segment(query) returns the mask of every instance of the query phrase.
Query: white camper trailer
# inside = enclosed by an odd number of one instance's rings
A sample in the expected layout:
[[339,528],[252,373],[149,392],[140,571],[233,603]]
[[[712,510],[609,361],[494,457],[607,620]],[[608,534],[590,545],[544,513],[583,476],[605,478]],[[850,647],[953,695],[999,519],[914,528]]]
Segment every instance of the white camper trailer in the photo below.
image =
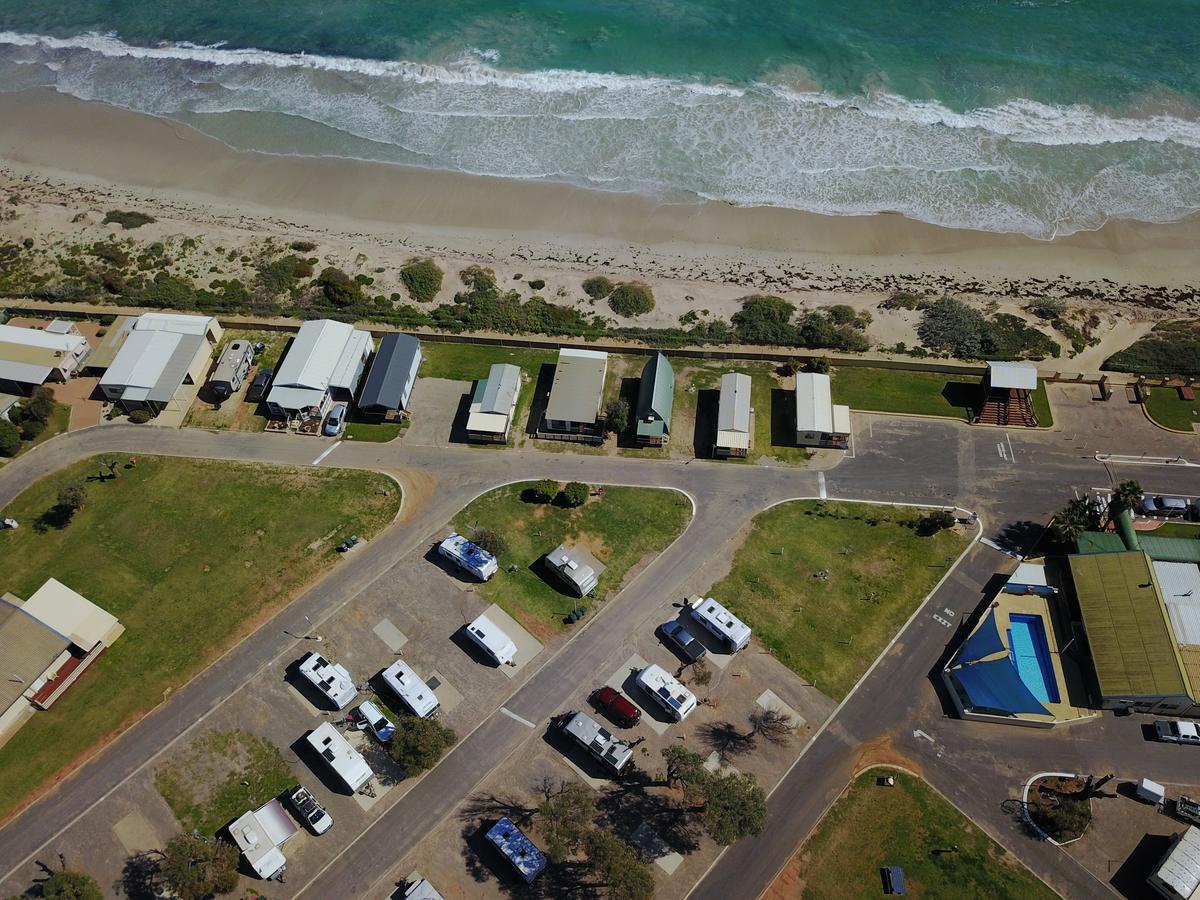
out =
[[513,665],[517,649],[515,643],[496,625],[486,615],[482,614],[467,626],[466,631],[471,640],[478,646],[498,665]]
[[362,756],[330,722],[324,722],[306,736],[306,740],[338,777],[351,793],[355,793],[373,777],[373,772]]

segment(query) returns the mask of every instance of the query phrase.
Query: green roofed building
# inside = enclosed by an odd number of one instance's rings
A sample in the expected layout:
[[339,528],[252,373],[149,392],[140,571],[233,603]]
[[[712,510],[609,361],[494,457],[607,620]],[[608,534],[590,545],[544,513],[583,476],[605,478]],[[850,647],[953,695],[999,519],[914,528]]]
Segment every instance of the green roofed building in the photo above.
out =
[[1200,673],[1190,672],[1176,634],[1150,555],[1141,551],[1106,552],[1100,550],[1068,557],[1104,708],[1131,709],[1140,712],[1200,716],[1200,702],[1193,684]]
[[640,381],[636,413],[636,437],[638,445],[649,446],[665,446],[669,438],[675,382],[674,370],[665,356],[660,352],[652,356],[643,369]]

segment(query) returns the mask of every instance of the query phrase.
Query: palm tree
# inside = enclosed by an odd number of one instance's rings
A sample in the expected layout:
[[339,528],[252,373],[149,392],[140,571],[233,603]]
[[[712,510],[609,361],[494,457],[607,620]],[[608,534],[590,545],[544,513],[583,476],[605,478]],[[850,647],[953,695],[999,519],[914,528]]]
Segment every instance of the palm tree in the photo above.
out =
[[1126,480],[1117,485],[1111,498],[1109,514],[1111,519],[1123,510],[1132,510],[1137,509],[1143,499],[1143,492],[1137,480]]
[[1084,531],[1100,529],[1101,510],[1099,503],[1091,497],[1082,497],[1071,500],[1052,520],[1050,527],[1056,538],[1063,543],[1073,543]]

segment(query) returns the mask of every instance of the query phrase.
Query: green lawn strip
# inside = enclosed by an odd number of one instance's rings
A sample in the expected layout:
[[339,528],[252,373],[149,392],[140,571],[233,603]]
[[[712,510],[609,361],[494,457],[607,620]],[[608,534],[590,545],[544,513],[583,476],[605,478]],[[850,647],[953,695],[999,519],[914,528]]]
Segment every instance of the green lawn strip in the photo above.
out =
[[736,555],[729,575],[712,589],[712,595],[742,617],[779,660],[834,699],[843,698],[892,637],[968,543],[968,537],[949,530],[924,538],[903,523],[922,515],[923,510],[850,503],[798,501],[783,504],[756,516],[751,534]]
[[128,726],[199,671],[205,664],[337,559],[335,546],[350,533],[371,537],[392,520],[399,506],[399,489],[391,479],[377,473],[239,464],[230,462],[139,456],[136,469],[119,468],[116,480],[89,481],[86,504],[65,527],[38,531],[35,521],[55,504],[59,487],[71,478],[97,478],[102,468],[102,456],[86,460],[33,484],[3,511],[21,520],[21,529],[0,532],[0,557],[4,560],[2,589],[27,598],[51,575],[118,617],[127,631],[48,712],[38,713],[0,751],[0,818],[48,778],[108,736]]
[[542,364],[555,362],[558,356],[554,351],[516,349],[497,346],[436,342],[422,342],[423,359],[419,376],[464,381],[473,381],[488,376],[491,365],[498,363],[510,363],[518,366],[535,382]]
[[[793,446],[795,440],[794,421],[795,389],[784,389],[780,380],[775,377],[774,370],[770,365],[763,365],[752,375],[751,402],[754,411],[754,432],[753,441],[747,459],[752,462],[764,457],[769,457],[793,464],[804,464],[812,454],[804,448]],[[781,443],[775,444],[772,438],[778,438]],[[792,423],[790,427],[779,423]]]
[[1194,433],[1194,425],[1200,422],[1200,401],[1185,401],[1180,399],[1177,389],[1160,387],[1152,389],[1145,403],[1145,409],[1153,420],[1164,427],[1185,432]]
[[1031,402],[1038,421],[1038,426],[1048,428],[1053,426],[1054,420],[1046,388],[1045,382],[1039,379],[1037,388],[1031,396]]
[[[497,603],[539,639],[549,637],[568,628],[562,619],[579,601],[543,578],[541,557],[562,542],[583,544],[608,567],[600,581],[596,600],[602,600],[616,590],[627,572],[647,554],[661,551],[684,529],[691,515],[690,503],[684,495],[670,490],[606,486],[601,497],[593,497],[581,508],[571,509],[522,501],[522,493],[534,483],[528,482],[495,489],[474,501],[455,517],[453,527],[470,538],[477,528],[489,528],[505,536],[509,550],[499,558],[500,572],[477,589],[487,600]],[[506,571],[515,564],[516,572]]]
[[1056,894],[923,781],[897,772],[894,787],[877,787],[875,778],[888,773],[875,769],[861,774],[842,798],[835,804],[798,854],[804,900],[832,898],[878,898],[881,893],[880,868],[893,865],[903,868],[909,896],[1031,900],[1055,898]]
[[[937,416],[964,420],[969,418],[968,405],[976,399],[979,379],[941,374],[850,366],[836,368],[832,378],[833,402],[859,410]],[[950,393],[950,400],[946,395],[948,384],[962,385]]]
[[380,423],[356,422],[347,422],[344,434],[345,439],[363,442],[387,442],[395,439],[407,425],[407,421],[403,423],[388,422]]
[[16,455],[19,456],[53,437],[66,432],[69,426],[71,407],[67,404],[56,402],[52,413],[46,422],[46,426],[38,436],[31,441],[23,443],[20,449]]
[[155,773],[155,786],[178,820],[183,831],[197,829],[207,835],[212,835],[248,810],[256,809],[293,785],[295,780],[279,749],[271,742],[242,730],[224,732],[208,731],[196,738],[181,756],[158,768]]

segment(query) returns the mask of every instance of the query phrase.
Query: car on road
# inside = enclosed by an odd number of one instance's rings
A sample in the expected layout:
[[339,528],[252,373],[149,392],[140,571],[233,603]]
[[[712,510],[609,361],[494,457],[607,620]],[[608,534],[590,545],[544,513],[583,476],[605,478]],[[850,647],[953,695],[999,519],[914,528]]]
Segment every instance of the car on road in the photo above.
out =
[[704,658],[706,654],[706,648],[677,619],[663,623],[660,627],[661,633],[666,641],[686,663],[695,663]]
[[395,726],[379,708],[375,703],[369,700],[364,700],[358,707],[357,713],[361,728],[370,732],[382,743],[387,742],[395,732]]
[[1200,726],[1194,722],[1183,722],[1164,720],[1158,720],[1153,723],[1158,741],[1183,744],[1193,744],[1200,745]]
[[624,727],[632,727],[637,725],[640,720],[642,712],[638,707],[616,689],[605,685],[593,694],[592,701],[609,719],[619,726]]
[[1144,515],[1171,518],[1184,516],[1187,511],[1187,504],[1185,500],[1176,497],[1154,496],[1145,496],[1142,502],[1142,511]]
[[307,789],[300,785],[296,785],[287,795],[288,804],[299,819],[303,822],[317,835],[323,834],[331,828],[333,823],[332,818],[323,807]]
[[347,412],[347,408],[345,404],[337,404],[332,409],[326,419],[323,429],[324,436],[337,436],[342,432],[345,426],[345,420]]
[[251,383],[246,396],[247,402],[257,403],[262,401],[265,397],[272,378],[274,373],[272,368],[266,368],[258,371]]

